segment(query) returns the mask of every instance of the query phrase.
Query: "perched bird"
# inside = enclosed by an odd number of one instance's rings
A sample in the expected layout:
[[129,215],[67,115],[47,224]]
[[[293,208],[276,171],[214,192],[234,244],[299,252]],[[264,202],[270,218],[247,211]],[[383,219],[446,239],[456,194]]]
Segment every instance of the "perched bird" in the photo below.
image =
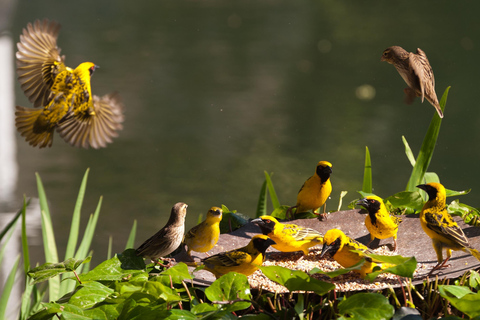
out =
[[222,218],[223,212],[221,208],[217,207],[211,207],[207,214],[206,219],[202,222],[188,231],[185,236],[184,242],[188,248],[187,253],[191,258],[191,251],[200,252],[207,252],[211,250],[215,245],[218,241],[220,233],[220,229],[219,225]]
[[394,252],[397,252],[397,237],[398,227],[401,220],[399,217],[393,216],[388,212],[381,198],[376,196],[369,196],[358,201],[355,205],[360,205],[366,209],[368,213],[365,220],[365,225],[370,233],[371,239],[370,244],[375,238],[382,239],[393,237],[394,245]]
[[440,118],[443,118],[443,113],[440,107],[435,91],[435,81],[433,71],[431,66],[424,51],[418,48],[417,49],[416,53],[409,52],[398,46],[393,46],[386,49],[382,55],[381,60],[393,64],[396,69],[408,86],[404,91],[406,103],[411,104],[416,96],[421,97],[423,103],[425,97],[433,106],[434,106]]
[[178,248],[182,242],[184,235],[184,223],[188,205],[182,202],[177,202],[172,208],[170,217],[165,226],[136,249],[136,255],[144,257],[148,257],[152,260],[158,260],[158,259],[168,255]]
[[383,264],[365,255],[365,253],[370,254],[374,253],[368,247],[347,236],[339,229],[329,229],[324,236],[324,243],[320,257],[323,257],[328,251],[332,255],[334,260],[344,267],[348,268],[353,266],[365,258],[365,262],[360,270],[354,270],[363,278],[369,273],[376,271],[373,269],[377,267],[383,270],[391,266],[390,264]]
[[263,234],[266,235],[277,243],[271,246],[274,248],[283,252],[290,252],[301,251],[307,256],[309,252],[309,248],[323,243],[323,235],[314,229],[302,227],[294,224],[283,224],[279,222],[272,216],[262,216],[251,221],[259,226]]
[[[332,190],[332,184],[331,186],[330,176],[332,172],[332,164],[326,161],[320,161],[317,165],[314,175],[307,179],[299,191],[296,205],[288,209],[287,215],[290,215],[291,209],[296,208],[296,214],[311,210],[314,212],[322,206],[324,206],[326,201],[330,195]],[[324,208],[324,212],[321,216],[326,219],[325,206]]]
[[216,278],[228,273],[229,272],[236,272],[248,276],[254,273],[262,264],[265,259],[265,252],[269,246],[275,244],[275,241],[264,235],[255,235],[250,241],[247,246],[229,251],[220,253],[206,258],[202,260],[206,270],[214,274]]
[[98,148],[105,147],[118,135],[117,131],[122,129],[122,123],[124,119],[123,106],[118,95],[114,93],[99,97],[92,95],[90,82],[92,74],[99,67],[91,62],[83,62],[74,69],[67,67],[64,63],[64,56],[60,56],[60,50],[56,43],[60,27],[59,23],[45,19],[44,21],[37,20],[32,24],[28,24],[20,38],[16,55],[18,79],[25,94],[37,109],[33,109],[16,106],[16,128],[31,146],[51,147],[53,140],[53,133],[55,129],[64,140],[73,146],[87,148]]
[[[446,192],[444,186],[439,183],[429,183],[416,186],[425,191],[428,195],[429,199],[424,205],[420,214],[420,219],[421,225],[426,234],[432,239],[432,243],[437,256],[437,264],[428,275],[434,271],[449,266],[445,263],[450,259],[453,250],[460,250],[471,253],[476,259],[480,261],[480,252],[471,247],[463,231],[453,219],[447,211],[446,204]],[[444,261],[442,249],[446,249],[447,256]]]

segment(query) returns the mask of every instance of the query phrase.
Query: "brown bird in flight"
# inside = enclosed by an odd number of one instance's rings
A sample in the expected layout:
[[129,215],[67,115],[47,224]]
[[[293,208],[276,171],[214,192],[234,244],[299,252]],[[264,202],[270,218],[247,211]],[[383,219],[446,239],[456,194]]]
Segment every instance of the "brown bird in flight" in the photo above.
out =
[[408,87],[404,89],[405,95],[405,102],[410,105],[416,97],[421,97],[423,103],[425,97],[433,106],[434,106],[440,118],[443,118],[443,113],[440,107],[437,96],[435,92],[435,81],[433,71],[431,66],[424,51],[418,48],[417,49],[416,53],[408,52],[401,47],[397,46],[393,46],[386,49],[382,54],[381,61],[385,61],[393,65],[404,80],[407,83]]

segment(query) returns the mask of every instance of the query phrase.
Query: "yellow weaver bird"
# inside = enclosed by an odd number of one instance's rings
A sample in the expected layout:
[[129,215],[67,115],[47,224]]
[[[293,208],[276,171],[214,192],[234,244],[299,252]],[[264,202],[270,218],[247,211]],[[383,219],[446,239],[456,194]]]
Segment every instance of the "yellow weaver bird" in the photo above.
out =
[[[330,195],[332,190],[332,184],[331,186],[330,176],[332,172],[332,163],[325,161],[320,161],[317,165],[314,175],[307,179],[299,191],[296,205],[288,209],[287,216],[288,216],[293,208],[296,208],[296,214],[311,210],[314,214],[321,206],[324,206],[326,201]],[[324,208],[322,218],[326,218],[325,207]]]
[[259,226],[263,234],[271,238],[276,244],[272,245],[273,248],[283,252],[290,252],[301,251],[307,256],[309,252],[309,248],[323,243],[323,235],[314,229],[302,227],[294,224],[283,224],[277,221],[274,217],[268,216],[262,216],[251,221]]
[[41,147],[51,147],[53,140],[53,133],[55,129],[63,139],[73,146],[87,148],[98,148],[105,147],[118,135],[117,131],[122,129],[123,115],[123,107],[118,95],[114,93],[99,97],[92,95],[90,82],[91,77],[97,66],[91,62],[82,63],[74,69],[67,67],[64,63],[64,56],[60,56],[61,49],[57,47],[57,39],[60,26],[57,22],[46,20],[37,20],[32,24],[28,24],[20,38],[16,55],[18,79],[25,94],[37,109],[33,109],[16,106],[15,120],[17,129],[30,145]]
[[[446,204],[446,192],[444,186],[439,183],[429,183],[416,186],[425,191],[428,195],[429,199],[424,205],[420,214],[420,219],[421,225],[426,234],[432,239],[432,244],[436,253],[438,263],[431,271],[428,276],[434,271],[449,266],[445,263],[450,259],[453,250],[460,250],[472,254],[476,259],[480,261],[480,252],[470,246],[468,240],[463,231],[453,219],[447,211]],[[443,261],[443,249],[446,249],[447,257]]]
[[332,258],[345,268],[348,268],[353,266],[359,262],[364,258],[365,262],[360,270],[353,270],[356,272],[363,278],[368,274],[373,272],[375,267],[377,267],[383,270],[391,266],[390,264],[382,264],[365,255],[365,253],[370,254],[375,253],[364,245],[353,239],[347,236],[339,229],[329,229],[324,236],[324,243],[320,257],[323,257],[328,251],[334,257]]
[[170,216],[165,226],[139,246],[136,250],[137,256],[148,257],[152,260],[157,260],[175,251],[181,245],[184,235],[184,223],[188,205],[179,201],[172,207]]
[[248,276],[252,274],[262,265],[265,258],[265,252],[269,246],[275,244],[273,240],[264,235],[257,235],[252,237],[251,241],[244,247],[229,251],[220,253],[206,258],[202,260],[206,270],[214,274],[216,279],[229,272],[236,272]]
[[394,245],[394,252],[397,252],[397,235],[399,223],[402,221],[399,217],[393,216],[388,212],[381,198],[376,196],[369,196],[360,200],[356,204],[365,208],[368,213],[365,220],[365,224],[370,234],[371,240],[367,247],[375,238],[382,239],[393,237]]
[[191,258],[191,251],[200,252],[207,252],[211,250],[215,245],[218,241],[220,233],[220,228],[219,224],[222,219],[223,212],[221,208],[217,207],[211,207],[207,214],[206,219],[198,225],[192,228],[186,233],[184,241],[188,248],[187,253]]

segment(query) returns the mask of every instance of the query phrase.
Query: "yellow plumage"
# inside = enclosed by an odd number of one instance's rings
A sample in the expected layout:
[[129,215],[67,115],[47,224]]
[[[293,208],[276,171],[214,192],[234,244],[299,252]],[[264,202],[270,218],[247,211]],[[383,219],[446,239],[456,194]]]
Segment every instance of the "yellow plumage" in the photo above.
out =
[[248,276],[254,273],[262,264],[265,258],[265,252],[268,247],[276,242],[264,235],[255,235],[245,247],[217,254],[202,260],[206,270],[214,274],[216,278],[228,273],[229,272],[236,272]]
[[20,107],[16,107],[16,126],[18,130],[32,146],[51,147],[53,140],[53,131],[56,130],[65,141],[74,146],[87,148],[91,147],[96,148],[104,147],[118,135],[117,131],[122,129],[123,115],[123,107],[117,94],[107,95],[101,98],[92,95],[90,81],[91,77],[97,66],[91,62],[84,62],[74,69],[67,67],[64,63],[64,56],[60,56],[60,50],[56,43],[60,27],[58,23],[44,19],[36,21],[25,28],[18,44],[17,61],[17,75],[25,94],[38,110]]
[[220,233],[220,228],[219,224],[222,219],[222,209],[218,207],[211,207],[207,214],[206,219],[198,225],[190,229],[185,236],[184,242],[188,248],[187,253],[191,258],[191,251],[200,252],[207,252],[211,250],[215,245],[218,241]]
[[258,225],[262,231],[263,234],[271,238],[277,244],[271,245],[276,249],[283,252],[290,252],[301,251],[307,256],[309,252],[309,248],[323,243],[323,235],[314,229],[302,227],[294,224],[283,224],[277,221],[274,217],[268,216],[261,216],[261,217],[253,220],[252,222]]
[[[317,165],[314,175],[307,179],[299,191],[297,198],[297,202],[295,206],[297,214],[304,212],[311,211],[315,213],[321,206],[324,206],[326,201],[330,195],[332,190],[332,184],[331,186],[330,176],[332,172],[332,163],[325,161],[320,161]],[[324,207],[324,212],[323,217],[327,217],[326,216]]]
[[353,266],[361,261],[361,259],[365,258],[365,262],[360,270],[355,270],[363,279],[368,274],[374,271],[375,266],[383,270],[391,266],[390,264],[383,264],[365,255],[365,253],[371,254],[374,252],[364,245],[347,236],[339,229],[331,229],[326,232],[324,236],[324,242],[322,250],[321,257],[328,252],[332,255],[334,260],[344,267],[348,268]]
[[387,210],[381,198],[376,196],[369,196],[360,200],[355,204],[362,206],[367,210],[368,214],[365,219],[365,224],[371,236],[371,243],[375,238],[382,239],[393,237],[394,245],[394,252],[397,252],[397,237],[398,227],[401,220],[399,217],[392,216]]
[[[480,252],[470,246],[468,240],[463,231],[453,219],[447,211],[446,204],[446,192],[444,186],[439,183],[427,183],[429,184],[419,185],[417,187],[425,191],[428,195],[429,199],[424,205],[420,214],[420,219],[421,225],[426,234],[432,239],[432,244],[437,256],[437,265],[431,271],[429,275],[434,271],[443,268],[452,255],[452,250],[460,250],[472,254],[476,259],[480,261]],[[443,249],[446,249],[447,257],[443,261]]]

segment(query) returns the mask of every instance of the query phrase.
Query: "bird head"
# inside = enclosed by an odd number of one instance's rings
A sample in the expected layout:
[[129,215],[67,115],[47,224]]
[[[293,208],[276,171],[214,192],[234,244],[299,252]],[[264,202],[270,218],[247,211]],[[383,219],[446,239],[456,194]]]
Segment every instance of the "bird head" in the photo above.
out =
[[393,46],[384,50],[383,55],[382,53],[381,61],[385,61],[391,64],[395,64],[398,60],[402,60],[408,57],[408,52],[401,47],[397,46]]
[[86,76],[91,77],[96,69],[100,67],[91,62],[84,62],[77,66],[77,67],[74,72],[78,74],[82,79],[85,79]]
[[253,237],[252,238],[250,242],[251,243],[252,243],[254,248],[256,249],[263,254],[265,254],[265,252],[268,248],[270,245],[274,245],[277,243],[276,242],[265,235],[257,235]]
[[359,200],[356,204],[357,205],[364,207],[369,213],[373,213],[374,214],[379,211],[383,203],[383,202],[381,198],[376,196],[369,196]]
[[275,226],[278,222],[274,217],[270,216],[262,216],[258,218],[251,221],[259,227],[264,235],[267,235],[274,231],[275,227]]
[[444,202],[446,197],[446,192],[444,187],[442,184],[433,182],[431,183],[419,185],[415,186],[423,190],[427,193],[429,197],[429,201],[436,200],[437,198],[440,202],[442,198]]
[[223,210],[221,208],[217,207],[211,207],[207,214],[207,219],[215,221],[221,221],[222,219]]
[[332,172],[332,165],[330,162],[326,161],[320,161],[317,165],[316,169],[316,173],[320,178],[323,183],[329,179]]
[[346,236],[341,230],[337,229],[330,229],[325,233],[324,237],[324,241],[321,254],[320,253],[320,257],[323,257],[329,251],[332,256],[336,254],[336,252],[342,248],[344,240],[343,242],[342,240],[347,237]]

